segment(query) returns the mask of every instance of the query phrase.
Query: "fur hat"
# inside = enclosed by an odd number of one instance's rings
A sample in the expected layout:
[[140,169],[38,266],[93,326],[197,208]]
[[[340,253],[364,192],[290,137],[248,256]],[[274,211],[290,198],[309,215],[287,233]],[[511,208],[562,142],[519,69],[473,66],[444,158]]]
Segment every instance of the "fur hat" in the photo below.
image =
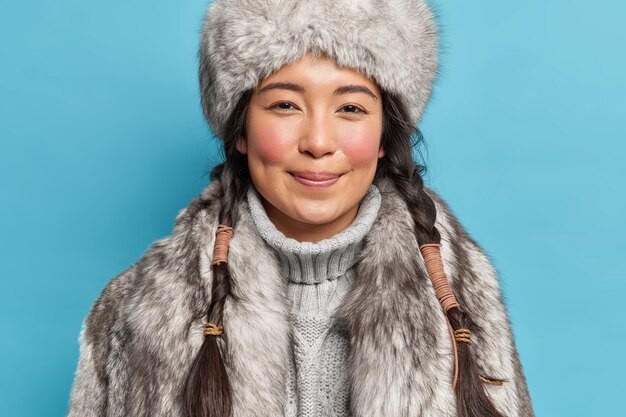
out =
[[426,0],[215,0],[208,8],[203,25],[199,53],[199,74],[203,111],[213,131],[221,137],[224,133],[224,126],[241,94],[247,89],[256,87],[259,81],[286,64],[295,62],[309,51],[328,54],[338,65],[356,69],[373,79],[381,89],[399,95],[408,109],[411,123],[417,127],[430,96],[433,82],[438,71],[436,22]]

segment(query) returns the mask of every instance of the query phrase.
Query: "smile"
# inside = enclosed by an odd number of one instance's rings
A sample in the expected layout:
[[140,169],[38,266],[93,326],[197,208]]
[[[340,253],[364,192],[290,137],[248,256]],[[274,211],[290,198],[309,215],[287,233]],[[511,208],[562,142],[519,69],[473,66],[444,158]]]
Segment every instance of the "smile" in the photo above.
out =
[[290,172],[293,178],[300,183],[306,186],[313,187],[327,187],[335,184],[338,180],[343,174],[322,173],[304,172]]

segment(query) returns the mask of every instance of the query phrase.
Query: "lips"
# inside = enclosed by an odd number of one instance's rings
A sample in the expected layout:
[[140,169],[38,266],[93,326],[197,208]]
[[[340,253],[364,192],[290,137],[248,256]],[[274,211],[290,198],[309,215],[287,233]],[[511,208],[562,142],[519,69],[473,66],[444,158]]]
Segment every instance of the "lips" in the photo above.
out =
[[324,187],[332,185],[338,181],[342,174],[331,173],[327,172],[289,172],[296,180],[302,184],[309,186],[318,187]]

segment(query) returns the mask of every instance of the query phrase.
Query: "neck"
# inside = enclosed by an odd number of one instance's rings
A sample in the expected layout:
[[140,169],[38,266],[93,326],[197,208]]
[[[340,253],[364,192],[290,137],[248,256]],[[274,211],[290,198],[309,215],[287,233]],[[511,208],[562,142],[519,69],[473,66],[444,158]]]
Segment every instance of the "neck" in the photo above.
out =
[[340,232],[348,227],[356,219],[359,209],[359,203],[348,211],[332,222],[320,224],[312,224],[298,221],[286,215],[261,196],[260,195],[262,204],[267,216],[277,229],[287,237],[302,242],[310,242],[315,243],[328,238]]

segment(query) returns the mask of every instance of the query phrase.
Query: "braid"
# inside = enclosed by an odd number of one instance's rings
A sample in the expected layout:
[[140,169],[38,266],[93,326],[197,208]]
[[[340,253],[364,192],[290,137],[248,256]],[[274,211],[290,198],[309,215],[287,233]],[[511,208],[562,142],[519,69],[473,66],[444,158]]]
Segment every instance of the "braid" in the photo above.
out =
[[[232,413],[232,400],[231,389],[224,363],[218,345],[218,337],[222,331],[224,301],[231,291],[229,270],[225,261],[213,265],[213,276],[210,303],[207,314],[208,326],[211,331],[206,333],[201,347],[193,362],[185,387],[184,395],[185,417],[230,417]],[[227,124],[229,133],[224,139],[225,162],[216,166],[211,172],[211,181],[219,181],[221,189],[219,219],[219,224],[231,228],[235,227],[238,216],[238,208],[245,195],[250,182],[245,158],[236,151],[235,142],[245,131],[243,126],[249,95],[248,91],[242,95],[236,108]]]
[[[424,182],[422,177],[425,167],[415,163],[411,152],[413,147],[423,140],[421,133],[406,122],[407,114],[397,96],[383,91],[383,105],[386,110],[381,141],[386,151],[386,157],[381,160],[376,175],[389,177],[405,200],[414,222],[417,241],[423,254],[427,251],[421,245],[433,244],[438,245],[442,242],[440,234],[435,226],[436,216],[436,207],[434,202],[424,189]],[[453,346],[458,362],[453,383],[457,399],[457,414],[461,417],[502,417],[493,404],[487,396],[481,381],[497,383],[498,380],[483,377],[479,375],[477,364],[470,348],[467,330],[471,333],[476,326],[467,313],[461,309],[453,295],[447,279],[443,273],[441,256],[438,249],[434,251],[429,248],[429,260],[439,264],[441,269],[427,268],[430,277],[438,290],[437,294],[444,309],[452,337]],[[417,133],[417,140],[411,142],[406,139]],[[446,293],[445,297],[440,297],[440,291]],[[440,276],[435,276],[438,271]]]

